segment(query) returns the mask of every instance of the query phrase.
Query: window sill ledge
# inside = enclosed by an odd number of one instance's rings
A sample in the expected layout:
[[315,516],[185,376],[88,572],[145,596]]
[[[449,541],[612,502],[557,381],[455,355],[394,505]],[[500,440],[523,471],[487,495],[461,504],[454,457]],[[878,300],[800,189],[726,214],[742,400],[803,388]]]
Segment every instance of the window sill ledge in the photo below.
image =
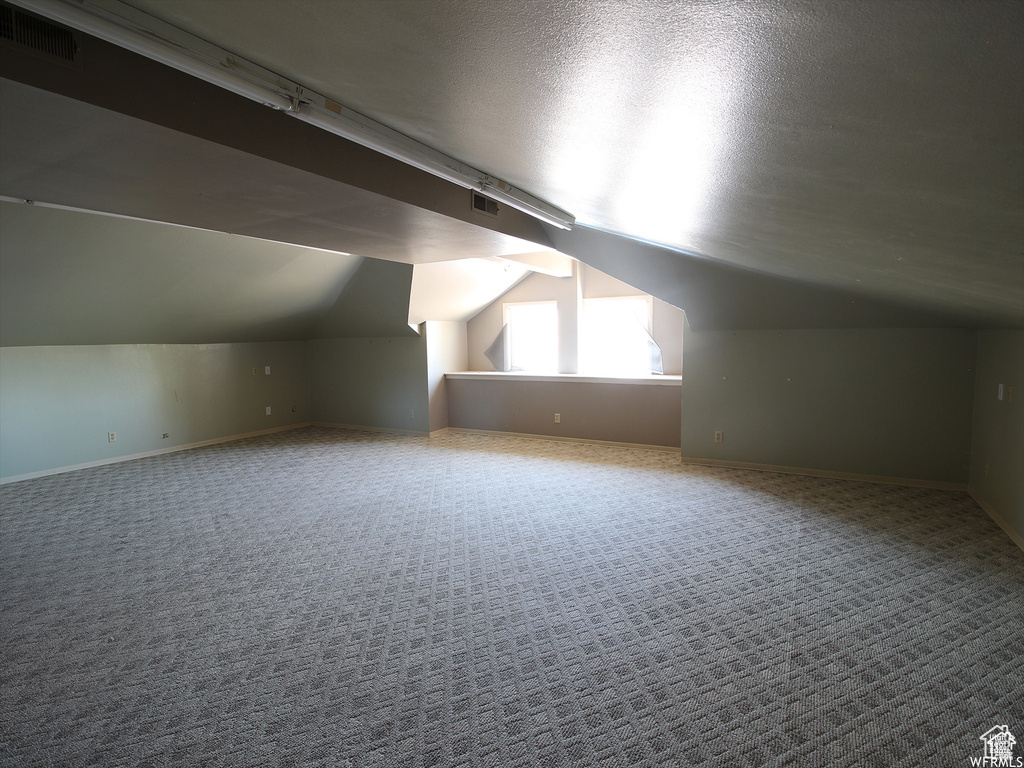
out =
[[488,372],[473,371],[445,373],[445,377],[450,380],[491,381],[565,382],[586,383],[681,387],[681,375],[652,375],[645,377],[615,377],[574,374],[542,374],[518,372],[502,372],[494,371]]

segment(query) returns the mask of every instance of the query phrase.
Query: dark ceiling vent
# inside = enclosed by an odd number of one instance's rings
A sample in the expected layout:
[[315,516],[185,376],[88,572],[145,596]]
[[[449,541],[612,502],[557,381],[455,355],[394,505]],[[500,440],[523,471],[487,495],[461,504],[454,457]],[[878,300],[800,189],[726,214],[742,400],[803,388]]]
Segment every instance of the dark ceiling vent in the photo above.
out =
[[0,4],[0,39],[15,48],[42,56],[50,60],[67,64],[77,64],[76,58],[79,50],[77,33],[71,29],[6,4]]
[[497,218],[499,208],[498,203],[477,192],[472,192],[472,206],[474,211]]

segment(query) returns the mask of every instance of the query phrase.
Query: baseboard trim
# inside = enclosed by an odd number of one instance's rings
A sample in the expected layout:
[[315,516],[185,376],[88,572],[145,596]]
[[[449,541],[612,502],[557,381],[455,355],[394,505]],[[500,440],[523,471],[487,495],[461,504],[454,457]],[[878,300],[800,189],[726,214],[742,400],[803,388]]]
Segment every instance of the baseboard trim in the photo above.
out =
[[968,492],[974,500],[989,516],[1010,538],[1023,552],[1024,550],[1024,535],[1014,529],[1004,517],[988,502],[981,496],[973,486],[969,486]]
[[965,483],[953,483],[906,478],[849,473],[775,465],[685,457],[681,457],[683,463],[717,467],[739,469],[826,478],[867,482],[951,491],[968,492],[970,487]]
[[310,426],[310,421],[295,424],[244,433],[142,452],[45,470],[0,478],[0,485],[102,466],[136,460],[149,457],[171,453],[273,433],[287,431]]
[[311,426],[339,429],[360,431],[389,434],[405,435],[421,437],[429,436],[432,433],[422,431],[392,428],[375,427],[360,425],[352,425],[327,422],[313,421]]
[[674,453],[678,454],[679,447],[610,441],[582,438],[542,435],[536,434],[450,427],[438,431],[430,435],[447,432],[523,438],[558,442],[577,443],[613,447],[630,448]]

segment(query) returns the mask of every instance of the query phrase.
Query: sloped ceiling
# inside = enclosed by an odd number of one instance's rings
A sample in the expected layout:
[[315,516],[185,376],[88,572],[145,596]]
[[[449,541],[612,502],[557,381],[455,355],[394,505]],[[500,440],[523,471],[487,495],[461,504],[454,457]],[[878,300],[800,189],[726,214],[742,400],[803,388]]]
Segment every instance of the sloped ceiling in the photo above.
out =
[[[174,226],[0,202],[0,346],[142,343],[210,343],[226,341],[268,341],[310,337],[326,322],[342,291],[365,262],[364,258]],[[337,335],[344,335],[346,325],[335,322]],[[381,296],[380,306],[390,304]]]
[[[1024,327],[1024,3],[962,0],[943,2],[753,0],[749,2],[536,0],[529,3],[207,0],[134,0],[130,3],[574,212],[582,225],[567,233],[538,225],[507,209],[493,223],[472,219],[463,191],[305,126],[197,82],[173,82],[155,63],[115,60],[93,41],[90,70],[82,76],[41,72],[45,65],[4,58],[4,75],[39,87],[4,82],[1,193],[133,215],[413,263],[527,251],[549,245],[687,310],[693,328],[951,325],[970,327]],[[112,62],[97,76],[103,55]]]
[[416,265],[413,272],[408,319],[410,325],[417,325],[427,320],[448,321],[466,321],[529,274],[530,270],[521,265],[492,259],[465,259],[456,261]]
[[574,213],[580,222],[735,266],[959,315],[966,322],[1024,325],[1024,4],[1015,0],[924,2],[881,0],[689,0],[537,0],[526,4],[441,0],[412,3],[230,0],[133,0],[134,5],[320,91],[437,148],[518,185]]
[[[163,222],[410,263],[485,256],[501,256],[536,250],[536,243],[496,232],[315,172],[77,100],[7,80],[0,80],[0,160],[3,166],[2,193],[9,196]],[[259,116],[274,117],[269,110],[258,110]]]

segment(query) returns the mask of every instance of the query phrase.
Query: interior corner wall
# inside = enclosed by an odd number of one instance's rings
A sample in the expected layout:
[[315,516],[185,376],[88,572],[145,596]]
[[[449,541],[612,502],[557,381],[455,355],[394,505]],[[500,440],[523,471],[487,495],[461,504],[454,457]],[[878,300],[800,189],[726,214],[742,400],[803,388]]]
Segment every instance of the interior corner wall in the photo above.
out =
[[432,432],[449,427],[447,385],[444,373],[464,371],[468,368],[467,333],[466,322],[442,321],[427,321],[422,325],[426,340],[427,360],[427,377],[429,408],[429,430]]
[[309,341],[311,414],[313,422],[405,432],[427,433],[429,429],[426,341],[421,335],[407,337],[349,338],[323,338]]
[[[248,343],[189,345],[157,345],[25,346],[0,348],[0,477],[7,479],[114,460],[186,445],[286,427],[309,421],[309,370],[305,342],[254,342]],[[108,441],[108,432],[116,433],[116,442]]]
[[[974,331],[950,329],[870,329],[696,332],[685,329],[682,389],[681,448],[682,457],[966,485],[969,475],[976,339]],[[724,442],[714,444],[714,431],[724,431]]]
[[[977,367],[974,396],[970,483],[973,493],[1003,524],[1014,532],[1017,543],[1024,549],[1024,330],[983,330],[978,333]],[[1003,388],[1003,398],[999,399],[1000,384]]]

